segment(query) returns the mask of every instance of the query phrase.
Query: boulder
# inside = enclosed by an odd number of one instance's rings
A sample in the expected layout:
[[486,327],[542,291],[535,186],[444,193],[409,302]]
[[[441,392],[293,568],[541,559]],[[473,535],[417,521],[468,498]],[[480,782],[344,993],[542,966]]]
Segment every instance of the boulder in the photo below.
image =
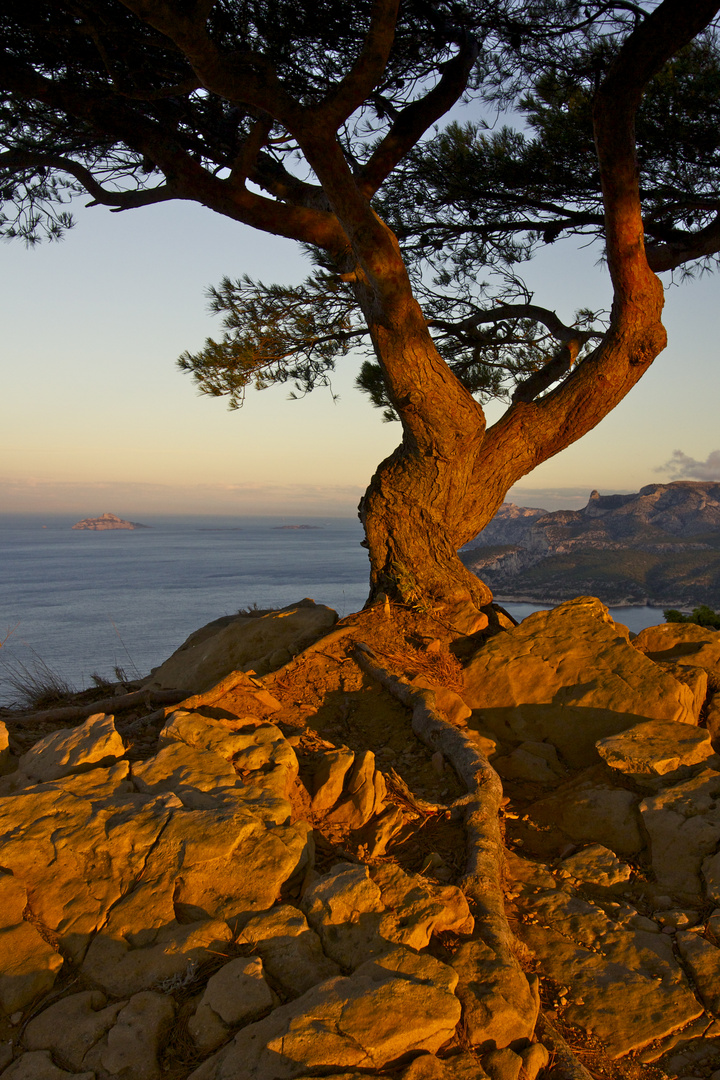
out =
[[116,1022],[102,1039],[86,1054],[85,1065],[93,1069],[98,1080],[160,1080],[159,1054],[170,1031],[175,1013],[175,1003],[169,996],[148,991],[134,995],[120,1010]]
[[493,758],[493,767],[503,779],[530,782],[546,786],[556,786],[560,777],[564,776],[564,770],[557,757],[556,749],[551,743],[526,741],[522,743],[508,755]]
[[614,623],[598,599],[583,596],[549,611],[534,613],[514,629],[497,635],[484,643],[466,667],[463,698],[477,713],[479,723],[505,742],[545,741],[554,744],[572,767],[581,768],[597,761],[596,741],[649,719],[694,723],[694,693],[628,643],[627,630]]
[[331,824],[343,825],[351,829],[359,829],[375,815],[381,812],[385,807],[386,786],[382,773],[375,769],[375,754],[369,750],[356,754],[352,766],[346,775],[342,797],[326,816],[326,820]]
[[632,646],[656,662],[668,662],[685,666],[698,667],[711,671],[720,667],[720,634],[716,631],[691,623],[667,623],[643,629],[633,640]]
[[47,1050],[56,1054],[74,1070],[82,1071],[85,1057],[104,1037],[117,1021],[118,1015],[126,1003],[121,1001],[108,1006],[106,996],[98,990],[72,994],[52,1004],[29,1022],[22,1035],[22,1043],[29,1051]]
[[599,754],[611,768],[637,780],[675,775],[705,761],[714,754],[709,733],[704,729],[669,721],[648,721],[634,726],[616,734],[599,740],[596,745]]
[[632,875],[632,868],[626,863],[619,861],[612,851],[600,844],[593,844],[564,859],[561,864],[561,869],[575,879],[591,887],[612,888],[626,886]]
[[14,767],[14,760],[11,755],[9,747],[9,738],[6,725],[0,720],[0,777],[12,771]]
[[91,716],[78,727],[56,731],[42,739],[19,759],[19,772],[36,781],[56,780],[74,773],[82,773],[101,766],[107,766],[125,754],[124,744],[115,727],[113,716],[100,713]]
[[234,959],[219,969],[209,980],[196,1011],[189,1021],[188,1028],[198,1049],[208,1052],[225,1042],[233,1029],[257,1020],[272,1010],[274,1002],[271,990],[264,978],[262,960],[258,957]]
[[308,1073],[315,1075],[350,1069],[377,1070],[411,1052],[438,1050],[454,1033],[461,1007],[453,992],[458,980],[453,969],[433,958],[397,948],[388,955],[365,963],[351,976],[332,979],[317,986],[298,999],[274,1010],[267,1018],[242,1029],[235,1038],[191,1074],[190,1080],[219,1080],[242,1074],[243,1080],[290,1080]]
[[706,721],[706,727],[714,744],[716,749],[720,751],[720,694],[714,693],[710,699],[707,712]]
[[353,764],[355,756],[354,752],[347,747],[343,746],[337,749],[329,751],[319,756],[313,779],[314,783],[314,792],[311,805],[313,813],[321,813],[328,810],[335,805],[342,794],[346,777]]
[[245,925],[237,939],[239,945],[247,945],[262,958],[264,967],[268,974],[288,997],[298,997],[317,984],[340,974],[340,967],[323,953],[320,937],[309,926],[301,911],[289,905],[280,905],[252,917]]
[[320,937],[325,953],[344,968],[355,969],[369,957],[389,951],[390,943],[380,935],[380,926],[385,909],[379,886],[370,878],[368,867],[339,864],[319,878],[305,892],[301,900],[301,906],[310,924]]
[[704,668],[680,663],[655,661],[660,663],[663,669],[679,681],[686,684],[690,689],[693,695],[693,713],[696,722],[700,722],[700,716],[708,694],[709,672]]
[[[144,686],[153,690],[175,689],[188,694],[196,694],[208,690],[233,671],[240,670],[263,674],[287,661],[330,630],[337,620],[337,614],[329,608],[307,599],[281,609],[259,616],[238,615],[217,620],[194,632],[167,661],[155,670]],[[273,657],[279,658],[279,663],[270,663]]]

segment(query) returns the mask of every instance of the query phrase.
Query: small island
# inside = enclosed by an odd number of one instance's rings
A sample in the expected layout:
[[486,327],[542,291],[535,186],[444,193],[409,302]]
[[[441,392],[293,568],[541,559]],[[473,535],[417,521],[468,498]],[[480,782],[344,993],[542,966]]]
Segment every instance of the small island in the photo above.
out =
[[292,525],[274,526],[273,529],[278,530],[304,531],[305,530],[315,530],[322,529],[322,526],[314,526],[306,524],[301,524],[297,525]]
[[111,513],[104,513],[100,517],[83,519],[71,527],[75,530],[81,530],[102,531],[119,529],[124,530],[134,530],[138,528],[147,528],[151,527],[140,523],[127,521]]

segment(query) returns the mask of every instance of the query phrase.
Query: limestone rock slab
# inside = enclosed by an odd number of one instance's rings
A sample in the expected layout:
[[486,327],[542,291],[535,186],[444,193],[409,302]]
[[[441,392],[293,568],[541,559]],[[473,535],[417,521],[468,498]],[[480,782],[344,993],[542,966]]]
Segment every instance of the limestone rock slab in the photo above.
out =
[[153,986],[168,990],[182,987],[194,974],[198,966],[213,955],[225,950],[232,939],[232,932],[224,921],[208,920],[203,922],[180,924],[174,921],[156,931],[151,942],[132,948],[128,941],[105,932],[96,935],[87,952],[82,967],[83,975],[99,985],[108,993],[118,997],[128,997]]
[[673,785],[642,801],[640,807],[644,824],[649,835],[652,867],[660,888],[680,898],[691,900],[702,895],[701,865],[706,857],[714,854],[720,842],[720,773],[712,769],[707,769],[688,780]]
[[512,969],[505,963],[500,963],[494,951],[480,939],[461,944],[454,954],[452,964],[459,977],[457,993],[462,1005],[463,1024],[467,1038],[471,1045],[494,1045],[500,1049],[519,1039],[531,1037],[536,1024],[540,1005],[538,983],[536,976],[527,977],[518,969]]
[[714,753],[709,734],[705,729],[670,721],[647,721],[599,740],[596,745],[599,754],[611,768],[635,778],[666,776],[681,769],[702,763]]
[[316,1070],[377,1069],[411,1051],[427,1050],[432,1054],[450,1038],[460,1017],[460,1004],[453,992],[458,979],[454,971],[433,958],[398,949],[388,956],[362,965],[352,976],[327,981],[296,1000],[277,1009],[266,1018],[241,1030],[231,1043],[219,1051],[192,1074],[192,1080],[227,1080],[241,1074],[245,1080],[288,1080]]
[[405,873],[396,863],[381,863],[372,868],[371,877],[380,890],[381,900],[387,910],[379,925],[379,934],[388,940],[419,950],[427,946],[433,933],[450,931],[462,934],[472,933],[474,922],[465,896],[457,886],[445,886],[437,885],[418,875]]
[[270,659],[275,654],[284,653],[287,660],[329,631],[337,620],[337,613],[308,599],[259,617],[241,615],[219,619],[194,632],[167,661],[154,671],[146,686],[150,689],[176,689],[193,695],[209,689],[234,670],[251,670],[261,674],[271,669]]
[[80,960],[92,934],[104,923],[108,911],[132,886],[144,869],[146,857],[158,839],[172,814],[164,796],[158,799],[129,795],[96,804],[50,785],[0,799],[0,865],[9,868],[26,889],[31,908],[37,918],[60,937],[62,946],[74,959]]
[[619,887],[627,884],[632,874],[632,868],[626,863],[620,862],[612,851],[600,844],[595,844],[587,847],[563,860],[562,869],[576,879],[596,887],[609,888]]
[[175,1014],[175,1003],[169,996],[151,992],[143,992],[135,995],[122,1007],[113,1026],[102,1039],[86,1055],[86,1065],[93,1069],[98,1080],[159,1080],[161,1073],[158,1056],[168,1034]]
[[125,754],[124,744],[115,727],[113,716],[101,713],[90,716],[83,724],[77,727],[56,731],[42,739],[19,759],[19,772],[36,781],[55,780],[74,773],[84,772],[96,767],[107,766]]
[[289,997],[298,997],[317,984],[340,974],[340,967],[323,953],[321,942],[316,932],[310,928],[302,912],[290,905],[279,905],[269,911],[253,916],[245,925],[237,940],[240,945],[248,945],[261,957],[267,973]]
[[199,1049],[210,1052],[227,1039],[232,1029],[255,1021],[270,1011],[274,1003],[272,992],[264,978],[262,960],[258,957],[235,959],[226,964],[210,978],[197,1009],[188,1024],[189,1031]]
[[84,991],[59,1000],[45,1009],[30,1021],[24,1030],[23,1045],[29,1050],[47,1050],[58,1054],[73,1070],[82,1071],[84,1058],[94,1046],[99,1043],[115,1023],[125,1003],[121,1002],[108,1005],[106,996],[98,991]]
[[593,1033],[603,1041],[612,1057],[619,1057],[683,1027],[701,1014],[704,1009],[692,993],[682,969],[675,958],[669,937],[659,932],[659,927],[629,907],[617,906],[614,917],[600,908],[560,888],[524,892],[517,903],[522,917],[517,926],[518,934],[540,961],[544,973],[570,989],[564,1019]]
[[298,774],[298,763],[294,750],[276,725],[254,721],[247,723],[238,720],[232,727],[196,713],[178,711],[170,716],[160,733],[159,742],[162,746],[178,741],[202,751],[209,751],[229,761],[246,784],[250,783],[271,791],[281,798],[286,798]]
[[640,798],[630,790],[612,786],[607,780],[600,777],[597,770],[589,770],[561,787],[555,793],[532,804],[529,811],[532,819],[542,825],[555,825],[573,840],[589,843],[602,843],[620,856],[630,856],[638,853],[645,847],[646,839],[641,830],[641,821],[638,809]]
[[97,1080],[95,1072],[85,1071],[81,1073],[69,1072],[60,1068],[53,1063],[51,1055],[48,1051],[35,1051],[23,1054],[5,1069],[2,1075],[2,1080]]
[[21,921],[15,926],[0,929],[0,1006],[9,1016],[17,1010],[23,1009],[39,996],[50,990],[63,963],[63,957],[49,945],[31,924]]
[[505,742],[551,741],[572,766],[578,768],[597,762],[596,741],[648,719],[694,722],[692,691],[630,645],[626,630],[613,623],[605,607],[596,598],[584,597],[565,603],[551,611],[534,613],[517,627],[487,640],[465,668],[464,700],[478,713],[480,723]]
[[697,990],[707,1010],[717,1016],[720,1012],[720,949],[714,944],[698,934],[687,931],[677,931],[676,939],[681,956],[688,966]]

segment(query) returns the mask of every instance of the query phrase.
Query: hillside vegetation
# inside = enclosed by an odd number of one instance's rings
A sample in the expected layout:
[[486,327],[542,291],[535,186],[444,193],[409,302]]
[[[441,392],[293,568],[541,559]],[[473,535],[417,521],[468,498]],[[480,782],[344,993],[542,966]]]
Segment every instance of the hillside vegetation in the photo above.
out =
[[582,594],[596,595],[609,604],[634,604],[671,605],[687,608],[703,603],[716,606],[720,603],[720,482],[679,482],[649,485],[632,494],[600,496],[595,490],[583,510],[547,513],[538,508],[520,508],[507,503],[487,529],[460,553],[464,563],[486,581],[498,596],[536,601],[563,600]]

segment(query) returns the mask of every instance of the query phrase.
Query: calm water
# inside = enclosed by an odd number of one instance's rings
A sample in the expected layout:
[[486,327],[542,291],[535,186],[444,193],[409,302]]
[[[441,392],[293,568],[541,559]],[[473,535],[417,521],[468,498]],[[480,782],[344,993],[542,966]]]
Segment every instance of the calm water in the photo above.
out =
[[[7,663],[31,667],[38,659],[77,688],[88,685],[93,672],[110,677],[118,665],[131,676],[145,673],[168,657],[195,629],[214,619],[248,606],[281,607],[307,596],[336,610],[342,617],[361,608],[367,596],[368,561],[357,519],[146,517],[150,529],[100,532],[72,531],[76,517],[0,516],[0,641],[0,701],[8,702],[16,696],[5,680]],[[613,609],[613,616],[635,630],[664,620],[658,609]],[[504,606],[520,619],[544,605],[510,604]],[[314,525],[308,530],[282,529],[282,525]]]
[[[0,641],[10,635],[0,652],[0,659],[31,666],[36,656],[77,687],[88,685],[93,672],[109,676],[117,664],[129,674],[145,673],[168,657],[191,632],[209,621],[248,606],[279,607],[309,597],[346,615],[362,607],[367,597],[368,562],[359,522],[353,519],[144,517],[148,530],[95,532],[71,530],[77,517],[24,517],[0,515]],[[14,696],[3,682],[3,666],[0,662],[0,697]],[[277,526],[307,524],[315,527],[307,530],[284,529]]]

